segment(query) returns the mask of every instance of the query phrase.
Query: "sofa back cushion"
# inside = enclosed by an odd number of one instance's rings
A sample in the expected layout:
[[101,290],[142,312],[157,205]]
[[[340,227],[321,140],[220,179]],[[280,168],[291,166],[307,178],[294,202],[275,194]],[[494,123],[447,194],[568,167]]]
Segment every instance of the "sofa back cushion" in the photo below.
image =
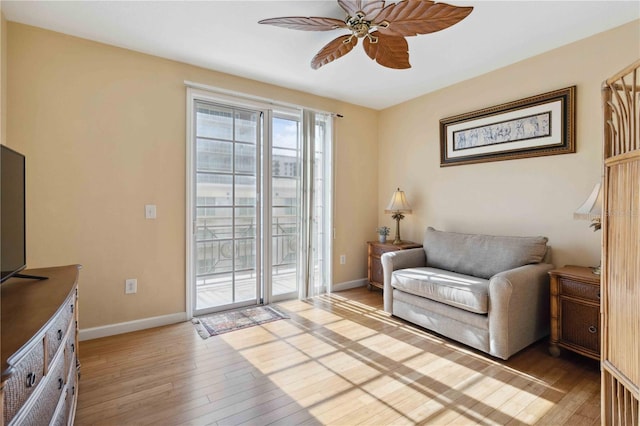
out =
[[529,264],[541,263],[547,250],[547,237],[519,237],[495,236],[476,234],[468,234],[438,231],[430,226],[425,233],[424,244],[428,267],[437,268],[487,279],[500,272]]

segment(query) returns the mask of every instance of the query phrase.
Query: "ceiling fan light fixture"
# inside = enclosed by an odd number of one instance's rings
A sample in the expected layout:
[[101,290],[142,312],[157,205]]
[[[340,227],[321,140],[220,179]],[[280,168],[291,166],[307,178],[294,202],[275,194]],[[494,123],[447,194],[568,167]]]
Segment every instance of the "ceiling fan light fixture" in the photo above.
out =
[[405,37],[436,32],[456,24],[469,15],[474,7],[460,7],[428,0],[403,0],[385,6],[385,0],[338,0],[338,4],[348,14],[344,22],[333,18],[303,17],[288,17],[267,19],[259,21],[260,24],[267,24],[292,29],[311,31],[325,31],[344,28],[351,31],[350,35],[338,37],[327,44],[315,55],[311,62],[311,68],[316,69],[343,56],[354,48],[359,38],[363,38],[363,47],[368,56],[382,66],[394,69],[410,69],[408,46]]
[[354,17],[347,15],[345,22],[347,26],[353,33],[355,35],[360,38],[364,37],[369,31],[371,26],[371,22],[364,20],[364,16],[365,16],[362,12],[358,12]]

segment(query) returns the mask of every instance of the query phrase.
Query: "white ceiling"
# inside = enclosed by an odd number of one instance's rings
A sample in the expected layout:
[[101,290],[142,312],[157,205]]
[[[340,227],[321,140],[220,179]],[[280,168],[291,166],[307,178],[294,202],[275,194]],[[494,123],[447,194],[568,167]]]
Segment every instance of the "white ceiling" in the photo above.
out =
[[323,16],[344,19],[344,13],[335,0],[244,1],[20,1],[2,0],[2,9],[6,19],[236,75],[378,109],[382,109],[435,90],[456,83],[640,18],[640,1],[502,1],[448,0],[453,5],[475,7],[474,11],[460,23],[440,32],[408,38],[411,67],[408,71],[387,69],[370,60],[360,46],[344,57],[317,70],[311,70],[309,63],[317,51],[344,31],[304,32],[256,24],[261,19],[286,16]]

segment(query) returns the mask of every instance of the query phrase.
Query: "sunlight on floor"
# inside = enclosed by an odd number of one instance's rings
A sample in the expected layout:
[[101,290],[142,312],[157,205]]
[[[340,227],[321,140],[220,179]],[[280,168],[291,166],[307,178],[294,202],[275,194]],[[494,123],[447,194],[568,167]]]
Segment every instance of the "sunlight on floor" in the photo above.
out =
[[[535,373],[547,368],[542,361],[529,367],[525,372],[412,326],[370,306],[334,294],[321,296],[306,302],[286,302],[278,305],[292,317],[284,325],[280,321],[220,336],[236,349],[259,370],[322,423],[348,423],[351,418],[361,422],[381,424],[391,422],[395,424],[423,422],[439,424],[499,424],[503,421],[516,420],[525,424],[533,424],[549,413],[563,391],[552,383],[562,375],[561,367],[551,372],[549,381],[540,380]],[[562,416],[551,417],[560,422]],[[585,402],[577,398],[575,403]]]
[[557,425],[565,424],[596,425],[600,420],[600,373],[596,362],[573,353],[554,358],[548,354],[546,340],[535,344],[506,361],[496,359],[393,317],[381,310],[382,298],[380,292],[355,289],[340,293],[278,303],[278,307],[291,317],[202,340],[190,322],[81,342],[82,382],[75,424],[113,425],[118,424],[250,425],[387,424],[483,425],[524,424]]

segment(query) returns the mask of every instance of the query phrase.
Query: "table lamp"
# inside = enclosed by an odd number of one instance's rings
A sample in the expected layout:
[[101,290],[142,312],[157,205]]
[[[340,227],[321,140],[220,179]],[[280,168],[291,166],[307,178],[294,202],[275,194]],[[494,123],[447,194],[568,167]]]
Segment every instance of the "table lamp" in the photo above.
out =
[[[602,199],[601,183],[596,183],[591,193],[584,203],[574,212],[574,219],[583,220],[589,220],[592,222],[589,226],[593,228],[594,232],[601,229]],[[600,266],[593,268],[593,273],[600,276]]]
[[404,214],[410,214],[412,211],[410,206],[406,199],[404,191],[402,191],[398,188],[394,193],[389,204],[385,210],[385,213],[392,214],[392,218],[396,221],[396,234],[394,239],[393,244],[398,245],[402,243],[400,235],[400,225],[399,227],[400,220],[404,218]]

